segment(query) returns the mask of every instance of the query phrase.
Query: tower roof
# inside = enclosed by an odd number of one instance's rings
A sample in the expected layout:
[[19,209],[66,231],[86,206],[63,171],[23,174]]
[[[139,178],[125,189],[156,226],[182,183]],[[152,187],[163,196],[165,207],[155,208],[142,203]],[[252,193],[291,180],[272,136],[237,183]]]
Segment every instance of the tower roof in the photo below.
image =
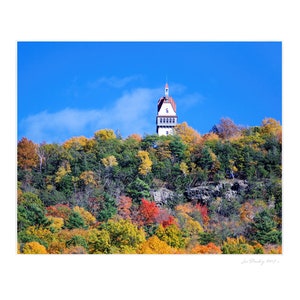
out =
[[158,112],[160,111],[161,107],[164,102],[169,102],[171,105],[175,113],[176,111],[176,104],[173,98],[171,97],[165,98],[167,97],[163,97],[159,99],[158,102]]

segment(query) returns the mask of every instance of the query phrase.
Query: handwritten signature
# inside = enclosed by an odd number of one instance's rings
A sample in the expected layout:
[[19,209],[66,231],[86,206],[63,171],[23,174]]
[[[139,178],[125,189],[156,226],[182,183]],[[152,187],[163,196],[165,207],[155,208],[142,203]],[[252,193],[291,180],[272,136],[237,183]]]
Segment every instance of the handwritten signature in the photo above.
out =
[[263,266],[265,264],[278,264],[279,262],[279,260],[275,259],[256,259],[253,258],[249,259],[245,259],[240,263],[243,264],[255,264]]

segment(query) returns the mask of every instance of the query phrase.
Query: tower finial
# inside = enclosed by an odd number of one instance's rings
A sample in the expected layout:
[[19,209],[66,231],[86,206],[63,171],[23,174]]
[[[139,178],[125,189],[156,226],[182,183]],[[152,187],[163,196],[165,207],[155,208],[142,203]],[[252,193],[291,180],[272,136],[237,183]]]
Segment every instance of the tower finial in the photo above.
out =
[[168,84],[166,81],[165,90],[165,97],[168,98],[169,94],[169,89]]

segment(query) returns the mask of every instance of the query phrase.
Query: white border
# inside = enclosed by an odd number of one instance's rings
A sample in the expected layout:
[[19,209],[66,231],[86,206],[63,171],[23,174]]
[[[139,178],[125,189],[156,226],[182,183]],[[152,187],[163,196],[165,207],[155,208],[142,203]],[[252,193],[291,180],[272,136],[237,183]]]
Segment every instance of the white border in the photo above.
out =
[[[295,104],[299,101],[299,42],[298,37],[299,19],[296,1],[205,1],[186,1],[178,3],[173,1],[109,1],[105,5],[92,1],[30,1],[4,1],[0,5],[1,45],[0,77],[1,87],[1,181],[1,278],[2,288],[0,292],[3,299],[75,299],[88,298],[121,299],[189,299],[209,297],[213,299],[249,299],[254,297],[260,299],[284,299],[290,295],[296,299],[299,294],[297,287],[297,277],[291,272],[299,267],[297,256],[299,249],[299,224],[297,218],[299,213],[298,178],[295,168],[299,169],[298,150],[297,146],[299,113]],[[284,144],[283,170],[284,180],[284,254],[280,256],[263,256],[264,263],[250,262],[253,256],[191,256],[187,255],[169,256],[121,256],[65,256],[33,256],[15,255],[15,171],[16,117],[16,42],[29,40],[86,41],[100,40],[105,41],[115,40],[160,41],[283,41],[283,122]],[[266,261],[275,258],[275,263]],[[249,259],[249,263],[243,263],[245,259]]]

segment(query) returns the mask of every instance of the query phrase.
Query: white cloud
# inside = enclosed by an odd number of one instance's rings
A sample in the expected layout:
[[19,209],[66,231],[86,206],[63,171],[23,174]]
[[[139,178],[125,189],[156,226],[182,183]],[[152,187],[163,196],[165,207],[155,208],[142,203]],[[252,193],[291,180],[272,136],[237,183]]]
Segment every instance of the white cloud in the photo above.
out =
[[205,100],[205,97],[198,93],[195,93],[191,94],[186,94],[182,96],[184,97],[178,97],[176,101],[178,105],[177,106],[177,110],[179,106],[180,108],[181,109],[185,111],[188,110],[201,103]]
[[88,84],[90,88],[96,88],[103,84],[115,88],[120,88],[124,87],[129,83],[133,81],[135,81],[141,78],[141,76],[139,75],[131,75],[133,76],[122,77],[124,78],[119,78],[114,76],[108,77],[102,77]]
[[125,137],[133,133],[137,133],[142,134],[155,132],[155,120],[157,99],[161,96],[161,89],[154,89],[140,88],[132,91],[124,93],[123,96],[115,101],[115,105],[111,109],[104,108],[100,110],[83,110],[68,108],[52,113],[45,111],[39,113],[22,120],[19,125],[20,131],[23,135],[35,142],[61,142],[73,136],[78,136],[83,135],[89,137],[96,131],[103,128],[110,128],[114,130],[120,130],[121,134]]

